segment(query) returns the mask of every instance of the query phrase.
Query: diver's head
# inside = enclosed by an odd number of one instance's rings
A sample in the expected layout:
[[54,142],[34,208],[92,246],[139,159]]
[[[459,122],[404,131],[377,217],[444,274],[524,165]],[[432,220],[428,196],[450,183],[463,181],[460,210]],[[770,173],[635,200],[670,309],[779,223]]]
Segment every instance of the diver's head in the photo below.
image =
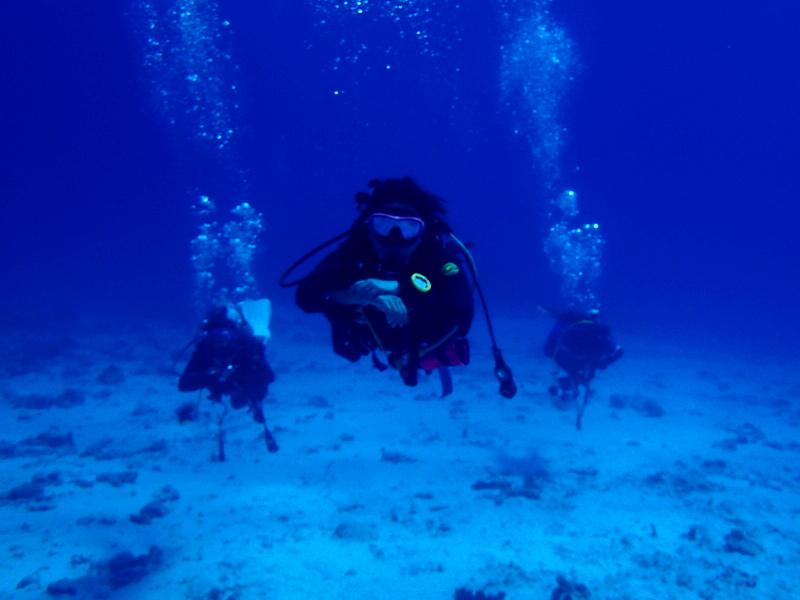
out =
[[555,314],[558,320],[566,324],[573,324],[581,322],[586,322],[599,323],[602,315],[599,308],[589,308],[577,306],[573,306],[562,312]]
[[366,220],[370,240],[377,254],[381,257],[390,257],[407,261],[421,243],[426,225],[422,219],[406,207],[399,205],[395,206],[387,206],[384,211],[371,213]]
[[247,333],[246,325],[241,315],[230,305],[222,305],[213,308],[208,312],[203,322],[201,339],[203,343],[204,351],[208,353],[208,358],[215,363],[229,363],[238,353],[243,340]]
[[369,182],[371,193],[359,192],[356,196],[356,202],[361,214],[359,221],[365,225],[372,245],[379,257],[407,261],[418,247],[425,237],[435,229],[448,229],[443,220],[445,209],[440,199],[422,189],[411,179],[407,177],[400,179],[374,180]]

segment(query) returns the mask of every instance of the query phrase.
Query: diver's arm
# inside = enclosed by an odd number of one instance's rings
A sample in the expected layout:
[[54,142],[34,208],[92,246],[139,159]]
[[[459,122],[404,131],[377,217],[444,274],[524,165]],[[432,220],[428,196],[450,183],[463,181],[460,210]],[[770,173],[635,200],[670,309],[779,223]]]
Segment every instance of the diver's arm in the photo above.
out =
[[349,289],[331,293],[327,300],[343,305],[359,307],[371,306],[383,313],[389,326],[394,328],[403,327],[408,323],[408,310],[405,304],[398,294],[400,286],[398,282],[394,280],[365,279],[356,281]]
[[352,280],[349,267],[350,263],[342,247],[325,257],[309,275],[300,281],[296,290],[295,301],[299,308],[308,313],[323,312],[333,294],[346,290]]
[[298,284],[296,295],[296,303],[305,312],[324,312],[333,305],[346,306],[360,306],[373,305],[382,310],[378,297],[385,295],[398,295],[399,285],[397,281],[372,278],[360,279],[361,274],[357,266],[363,253],[356,244],[345,242],[342,246],[327,255],[313,271]]
[[393,280],[383,280],[372,278],[355,281],[349,288],[344,290],[334,291],[327,295],[327,299],[331,300],[340,304],[360,306],[371,305],[375,305],[380,309],[379,300],[382,296],[389,295],[397,295],[399,288],[398,282]]
[[178,386],[179,391],[186,392],[195,391],[208,386],[211,379],[210,373],[214,367],[210,348],[205,340],[198,341],[198,343],[189,361],[179,379]]

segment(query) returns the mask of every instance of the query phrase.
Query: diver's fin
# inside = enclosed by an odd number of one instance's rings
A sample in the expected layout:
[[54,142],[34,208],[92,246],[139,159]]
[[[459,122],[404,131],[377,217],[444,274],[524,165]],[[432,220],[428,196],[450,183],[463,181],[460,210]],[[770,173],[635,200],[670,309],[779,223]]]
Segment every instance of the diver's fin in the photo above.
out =
[[439,367],[437,370],[439,375],[442,391],[441,395],[443,398],[449,396],[453,391],[453,387],[452,376],[448,367]]
[[265,421],[263,424],[264,435],[264,439],[269,453],[275,453],[279,451],[279,447],[274,437],[267,426]]
[[583,398],[577,398],[577,405],[576,426],[577,430],[582,430],[583,418],[586,408],[588,404],[591,393],[589,385],[587,383],[584,393]]
[[268,342],[271,336],[270,325],[272,309],[271,311],[271,304],[269,299],[262,299],[258,300],[244,300],[238,304],[246,321],[252,328],[255,336],[264,338]]

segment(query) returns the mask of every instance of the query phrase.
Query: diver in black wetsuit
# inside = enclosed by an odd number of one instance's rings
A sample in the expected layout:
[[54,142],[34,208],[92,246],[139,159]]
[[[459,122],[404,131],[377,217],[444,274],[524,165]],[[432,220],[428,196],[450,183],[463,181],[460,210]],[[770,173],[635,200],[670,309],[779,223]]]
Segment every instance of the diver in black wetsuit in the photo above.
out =
[[[623,353],[622,348],[614,342],[609,327],[599,322],[599,311],[590,311],[568,311],[560,313],[549,312],[555,316],[556,322],[549,334],[544,347],[544,355],[554,359],[557,366],[555,375],[557,379],[549,389],[550,394],[558,400],[559,406],[565,407],[577,403],[578,412],[577,427],[581,428],[583,413],[591,394],[590,385],[597,370],[606,368],[621,357]],[[584,387],[584,399],[579,401],[580,387]],[[563,370],[565,374],[558,377],[558,369]]]
[[331,323],[334,351],[352,362],[372,353],[374,366],[382,370],[387,367],[378,357],[378,351],[384,352],[389,364],[398,370],[405,385],[416,386],[418,370],[444,372],[448,366],[466,365],[469,361],[469,347],[466,337],[472,321],[474,308],[471,281],[466,272],[465,251],[444,220],[445,211],[441,200],[421,188],[410,178],[370,181],[371,192],[355,194],[359,216],[338,248],[325,257],[309,275],[300,280],[296,294],[297,305],[307,313],[323,313]]
[[[214,307],[207,315],[202,325],[201,332],[196,339],[193,353],[179,380],[178,387],[180,391],[187,392],[208,389],[210,400],[225,404],[225,397],[230,398],[230,406],[234,409],[248,408],[255,421],[263,425],[266,445],[270,452],[278,452],[278,445],[266,426],[263,410],[263,401],[267,394],[269,385],[276,378],[266,358],[264,338],[256,335],[238,304]],[[186,403],[177,410],[179,421],[193,420],[197,410],[197,403]],[[220,428],[220,459],[224,460],[222,432]]]

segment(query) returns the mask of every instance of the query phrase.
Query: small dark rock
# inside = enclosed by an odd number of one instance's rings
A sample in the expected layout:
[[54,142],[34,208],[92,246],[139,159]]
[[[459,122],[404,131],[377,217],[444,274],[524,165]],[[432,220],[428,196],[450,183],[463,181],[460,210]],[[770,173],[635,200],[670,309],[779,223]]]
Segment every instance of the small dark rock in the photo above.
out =
[[675,561],[673,556],[663,551],[654,551],[632,554],[631,559],[635,564],[644,569],[651,570],[655,572],[664,572],[672,570]]
[[695,493],[706,493],[726,489],[722,485],[709,481],[704,474],[698,471],[689,470],[681,467],[682,471],[674,473],[669,473],[661,471],[645,477],[644,483],[651,487],[661,488],[665,491],[677,496],[684,496]]
[[739,529],[734,529],[725,536],[724,551],[731,553],[737,553],[749,556],[756,556],[763,552],[763,547],[756,542]]
[[334,531],[333,535],[335,538],[363,542],[373,541],[377,540],[379,536],[377,527],[373,525],[369,524],[350,522],[343,522],[338,525]]
[[201,600],[242,600],[242,586],[236,585],[225,589],[217,588],[212,588]]
[[730,566],[725,566],[722,571],[705,581],[705,586],[699,592],[699,596],[705,600],[713,600],[717,598],[748,597],[765,597],[764,593],[754,596],[750,590],[757,587],[758,581],[757,576],[751,574]]
[[381,452],[381,462],[388,462],[393,464],[406,463],[411,463],[418,462],[417,460],[409,456],[403,454],[399,452],[389,451],[382,449]]
[[550,600],[587,600],[591,597],[591,593],[585,585],[567,580],[564,576],[557,576],[558,587],[551,593]]
[[116,524],[117,520],[112,518],[106,517],[87,516],[77,519],[76,524],[82,526],[86,526],[95,524],[103,526],[110,526]]
[[197,402],[185,402],[178,407],[175,411],[175,413],[178,419],[179,423],[191,422],[197,420],[199,413]]
[[116,488],[121,487],[126,484],[133,484],[137,481],[138,475],[137,471],[124,471],[126,472],[112,473],[104,473],[97,476],[95,480],[99,483],[106,483]]
[[46,494],[47,486],[54,485],[60,485],[62,482],[60,474],[57,471],[46,475],[40,474],[35,475],[30,482],[12,488],[6,495],[6,499],[13,502],[36,502],[45,500],[49,498]]
[[99,383],[106,385],[121,385],[125,380],[125,376],[122,369],[115,365],[109,365],[97,376],[96,381]]
[[711,474],[715,474],[716,475],[724,473],[727,467],[727,463],[723,460],[704,460],[701,465],[703,470]]
[[527,488],[513,489],[508,491],[504,494],[506,498],[515,498],[513,497],[523,498],[531,500],[537,500],[541,498],[541,491],[537,488],[533,487],[531,488]]
[[11,402],[13,407],[31,410],[43,410],[53,408],[71,408],[85,403],[86,397],[85,393],[78,390],[69,389],[58,395],[32,394],[26,396],[12,397]]
[[137,452],[137,454],[150,453],[162,453],[166,451],[168,447],[166,440],[162,438],[144,447]]
[[745,439],[750,443],[757,443],[766,440],[766,435],[757,427],[749,423],[745,423],[735,431],[737,434]]
[[73,452],[76,450],[74,441],[71,433],[61,433],[57,431],[46,431],[34,437],[24,439],[18,444],[17,451],[18,454],[28,454],[51,450],[56,450],[64,452]]
[[589,467],[585,468],[577,468],[569,469],[570,473],[577,475],[581,477],[596,477],[598,474],[598,470],[593,467]]
[[91,457],[97,460],[109,460],[129,458],[136,455],[143,454],[149,454],[164,453],[168,447],[166,440],[162,438],[140,449],[136,450],[117,448],[114,447],[114,440],[111,438],[104,438],[92,444],[81,453],[81,457]]
[[159,547],[153,545],[147,554],[136,556],[129,552],[121,552],[107,561],[100,561],[92,563],[87,574],[82,577],[71,579],[63,579],[50,584],[47,589],[48,594],[56,596],[76,596],[82,598],[104,598],[112,596],[117,590],[141,580],[160,566],[163,561],[163,553]]
[[631,403],[631,407],[634,411],[643,416],[649,418],[659,418],[664,416],[665,412],[662,406],[654,400],[644,398],[642,399],[637,399]]
[[546,460],[537,452],[531,451],[524,455],[519,456],[505,455],[498,456],[497,463],[499,474],[503,476],[520,477],[527,482],[535,480],[541,484],[550,480],[550,475]]
[[710,533],[707,528],[701,525],[696,525],[691,527],[688,531],[680,536],[685,539],[694,542],[702,547],[710,547],[712,544],[712,538]]
[[542,493],[539,479],[532,477],[524,477],[520,485],[504,479],[499,479],[487,481],[479,480],[472,484],[471,489],[478,491],[495,491],[498,493],[488,497],[497,504],[501,504],[506,500],[514,498],[522,498],[532,500],[536,500],[540,499]]
[[507,595],[503,592],[491,593],[480,590],[478,591],[473,591],[467,588],[458,588],[454,593],[454,600],[504,600]]
[[16,587],[18,589],[23,589],[34,585],[38,586],[40,583],[40,577],[38,573],[34,573],[25,577],[19,581]]
[[176,501],[181,497],[179,493],[173,486],[165,486],[155,495],[153,500],[142,507],[138,513],[130,516],[130,521],[138,524],[145,525],[149,524],[155,519],[162,518],[169,513],[169,504]]
[[309,398],[306,404],[311,407],[322,408],[327,408],[332,407],[330,403],[327,399],[322,396],[313,396]]
[[32,479],[32,482],[44,485],[61,485],[63,482],[60,472],[57,471],[46,474],[35,474]]
[[479,480],[472,484],[471,489],[476,491],[491,490],[499,490],[503,491],[512,489],[512,482],[505,480],[499,480],[487,481]]
[[620,394],[611,394],[609,400],[609,407],[616,409],[623,409],[627,407],[628,403],[628,397]]
[[80,453],[80,458],[92,457],[101,460],[113,457],[111,451],[110,453],[109,448],[113,443],[113,438],[104,438],[97,441],[88,446],[84,451]]
[[661,417],[666,413],[661,405],[653,399],[642,396],[631,396],[620,394],[612,394],[609,399],[609,407],[616,409],[624,409],[629,408],[643,416],[650,418],[656,418]]
[[653,486],[660,485],[665,483],[667,479],[667,474],[663,472],[657,472],[645,477],[644,482],[649,486]]
[[129,520],[137,524],[146,525],[151,523],[155,519],[162,518],[168,514],[168,509],[165,503],[158,501],[152,501],[142,507],[137,514],[130,515]]
[[675,583],[678,587],[690,589],[694,588],[694,582],[692,576],[686,569],[680,568],[676,574],[675,579]]
[[153,545],[147,554],[136,556],[129,552],[121,552],[100,567],[105,572],[108,585],[113,591],[139,581],[160,565],[163,559],[163,553],[159,547]]
[[[50,502],[44,501],[33,501],[28,503],[26,507],[28,511],[33,512],[44,512],[56,509],[56,505]],[[50,497],[47,498],[49,501]]]
[[766,441],[766,435],[759,429],[750,423],[746,423],[740,426],[732,428],[728,428],[729,431],[735,434],[733,438],[727,438],[713,444],[713,447],[731,451],[736,450],[739,445],[744,445],[756,443],[762,443]]
[[737,451],[738,446],[747,442],[737,438],[725,438],[725,439],[712,443],[712,447],[728,451]]
[[64,578],[48,585],[46,591],[49,595],[56,596],[77,596],[79,591],[80,581],[75,579],[68,579]]
[[758,580],[757,576],[751,574],[734,568],[729,568],[727,574],[728,577],[736,588],[753,588],[757,587]]
[[16,444],[4,441],[0,441],[0,458],[10,458],[15,457],[17,453]]
[[180,492],[172,486],[169,485],[165,486],[155,494],[154,499],[158,501],[165,502],[172,502],[176,501],[180,499]]
[[[144,402],[139,402],[132,412],[131,411],[131,416],[145,416],[159,413],[158,412],[158,409],[151,405]],[[194,405],[196,403],[191,403]]]

